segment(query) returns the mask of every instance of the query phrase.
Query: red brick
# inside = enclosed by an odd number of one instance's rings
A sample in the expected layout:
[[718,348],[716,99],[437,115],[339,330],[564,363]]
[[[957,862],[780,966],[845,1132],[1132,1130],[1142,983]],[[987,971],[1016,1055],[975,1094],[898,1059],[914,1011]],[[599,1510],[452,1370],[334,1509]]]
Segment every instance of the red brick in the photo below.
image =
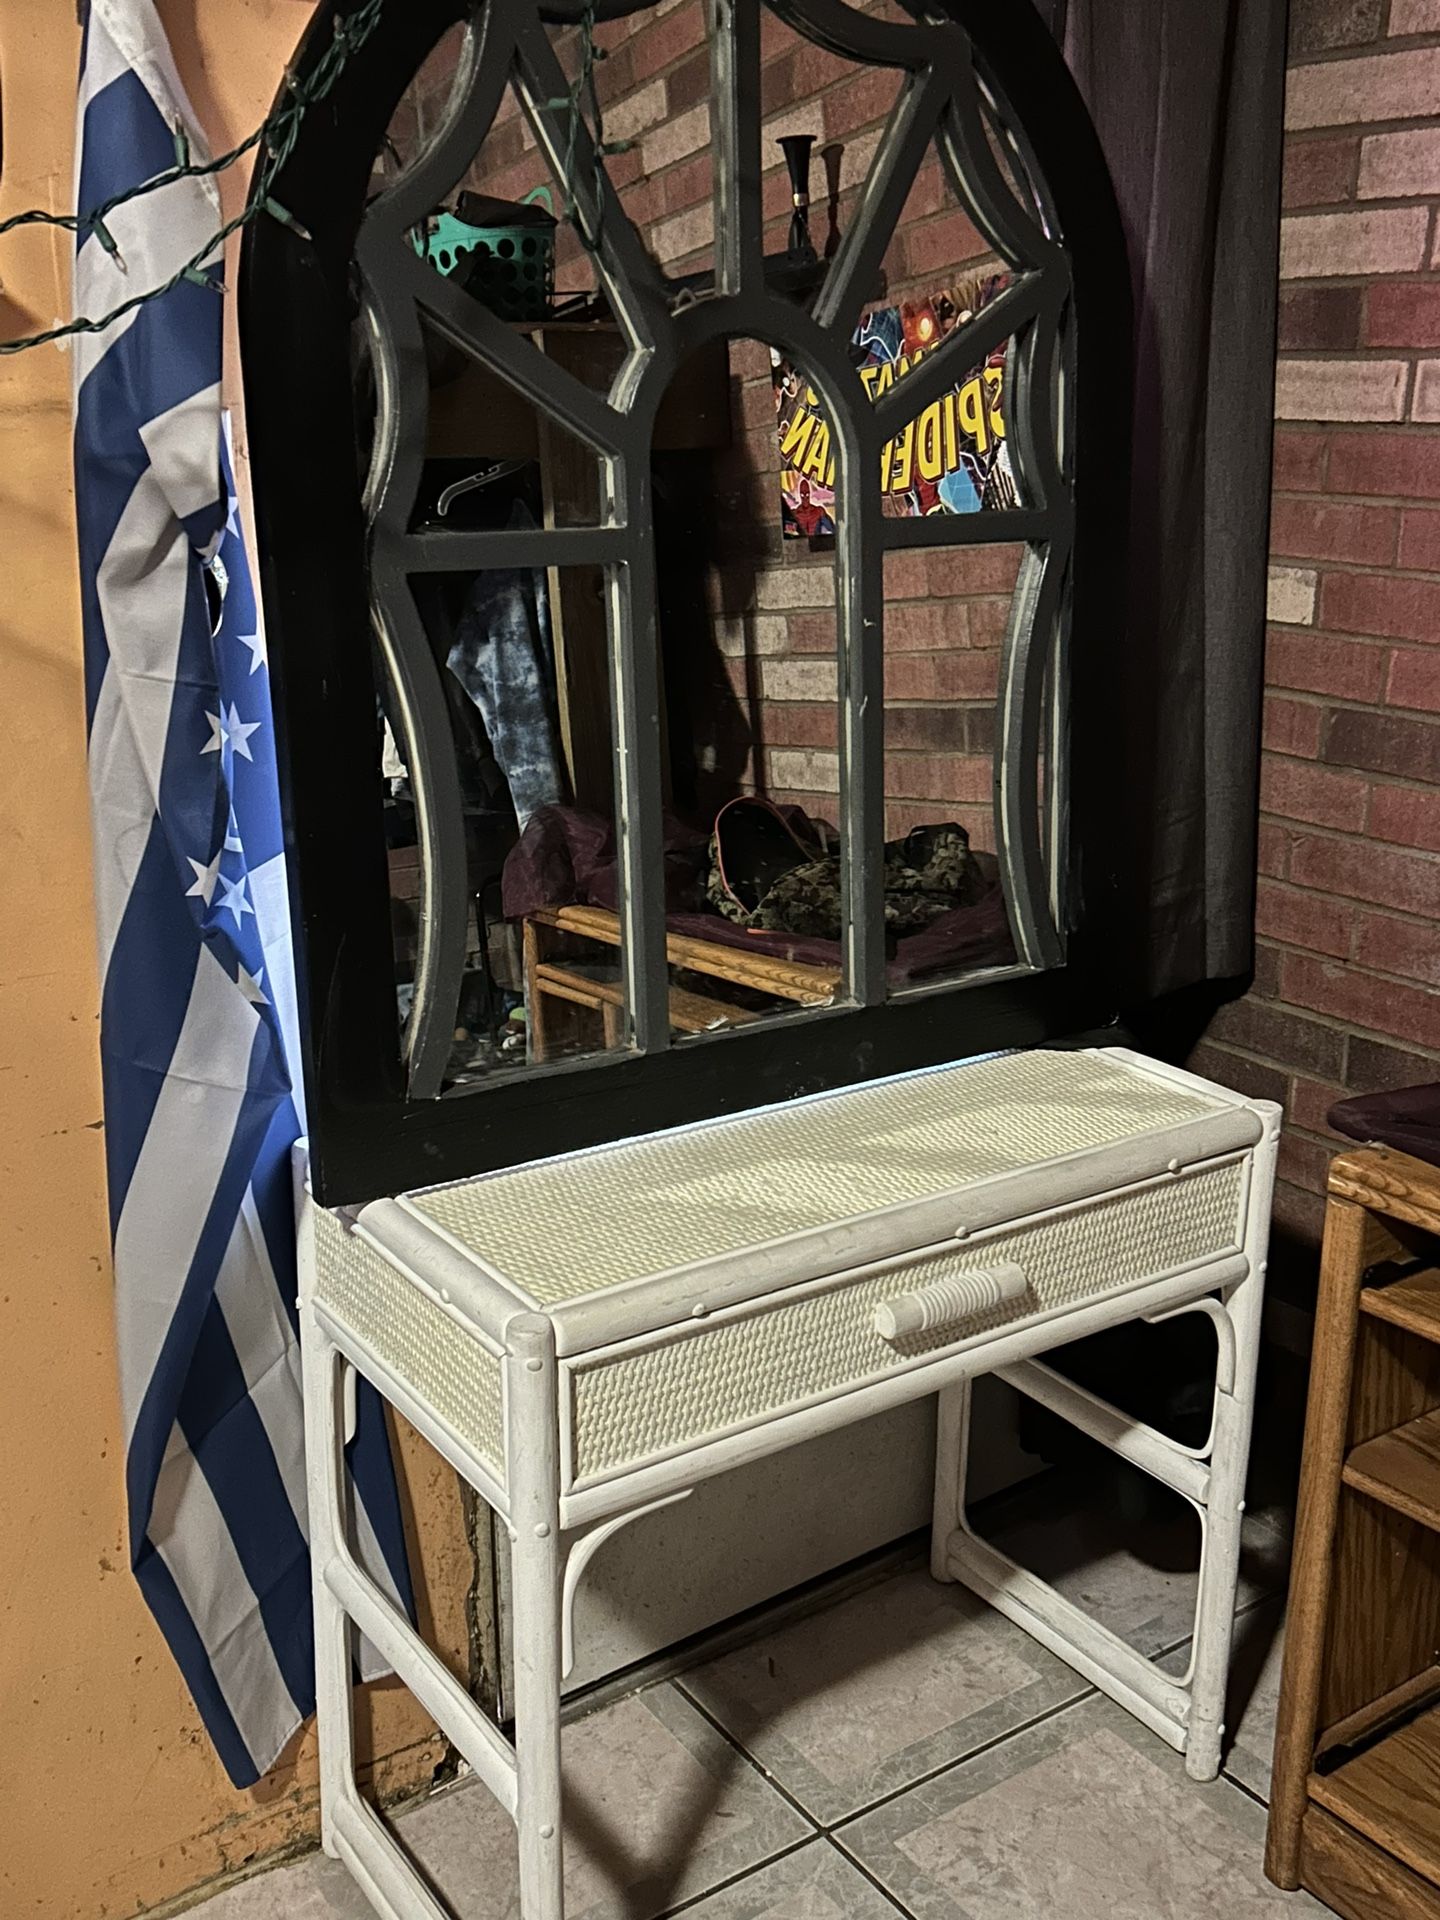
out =
[[1273,693],[1267,693],[1264,708],[1264,745],[1269,751],[1314,759],[1319,755],[1323,709],[1315,703],[1289,699]]
[[970,646],[980,649],[997,649],[1002,645],[1012,614],[1012,599],[1007,597],[983,597],[968,602]]
[[1277,490],[1313,492],[1324,490],[1328,440],[1325,434],[1282,425],[1276,428],[1274,437],[1273,484]]
[[1255,942],[1251,993],[1272,1001],[1277,997],[1279,986],[1279,969],[1282,950],[1278,945],[1261,937]]
[[1440,782],[1440,727],[1424,720],[1391,713],[1343,709],[1329,714],[1322,745],[1322,756],[1329,764],[1348,766],[1426,783]]
[[887,750],[911,750],[957,752],[967,731],[960,723],[970,716],[953,708],[930,706],[919,707],[887,704],[885,715],[885,740]]
[[1364,343],[1376,347],[1426,348],[1440,345],[1440,282],[1378,282],[1367,289],[1364,331]]
[[[711,154],[707,151],[666,170],[661,177],[664,211],[668,214],[683,212],[711,198],[713,178],[713,162]],[[774,407],[772,395],[771,411],[773,424]]]
[[1290,835],[1283,825],[1275,822],[1260,821],[1257,835],[1257,871],[1268,878],[1283,878],[1288,864]]
[[1277,1006],[1252,994],[1223,1006],[1210,1022],[1209,1038],[1229,1043],[1284,1065],[1324,1077],[1338,1077],[1342,1070],[1345,1052],[1344,1036],[1340,1032],[1291,1009]]
[[1344,958],[1351,947],[1347,915],[1337,912],[1336,902],[1329,897],[1262,879],[1257,890],[1256,928],[1258,932],[1285,945]]
[[987,544],[932,550],[926,555],[928,592],[937,597],[1012,592],[1018,575],[1021,553],[1018,547],[1006,544]]
[[901,225],[949,210],[953,210],[957,204],[945,174],[937,158],[921,166],[909,190],[901,216]]
[[1433,852],[1440,852],[1440,791],[1400,785],[1376,785],[1372,794],[1368,831],[1374,839]]
[[1291,857],[1291,877],[1299,884],[1343,896],[1335,905],[1337,915],[1349,912],[1343,900],[1360,900],[1414,914],[1433,916],[1440,912],[1440,864],[1419,856],[1357,841],[1303,835],[1296,838]]
[[1304,1131],[1323,1135],[1331,1132],[1328,1123],[1328,1111],[1345,1096],[1345,1089],[1332,1082],[1314,1080],[1297,1075],[1292,1081],[1287,1102],[1287,1122]]
[[703,10],[698,0],[686,0],[686,4],[667,15],[652,17],[632,35],[629,45],[636,81],[642,81],[672,65],[694,50],[705,45],[706,27]]
[[1419,981],[1431,986],[1440,985],[1440,945],[1433,924],[1378,914],[1363,914],[1359,916],[1354,957],[1357,965]]
[[1386,689],[1386,701],[1393,706],[1440,713],[1440,661],[1431,649],[1408,649],[1397,649],[1392,659]]
[[890,609],[885,622],[885,646],[891,652],[910,652],[925,651],[941,653],[967,647],[969,640],[968,608],[964,602],[926,602],[906,604]]
[[1328,486],[1333,494],[1353,494],[1377,497],[1440,500],[1440,459],[1433,434],[1376,430],[1334,433],[1331,440]]
[[886,553],[884,561],[884,589],[887,603],[927,598],[928,592],[927,554],[922,549],[902,549]]
[[991,249],[964,212],[956,211],[909,228],[905,236],[905,265],[907,273],[912,277],[944,271],[987,254]]
[[1361,777],[1295,759],[1266,753],[1262,760],[1260,799],[1262,811],[1288,819],[1355,832],[1363,830],[1368,796],[1368,785]]
[[887,795],[900,799],[925,799],[949,802],[974,803],[988,801],[992,793],[993,771],[989,759],[973,759],[954,754],[899,753],[886,754],[885,783]]
[[684,111],[709,94],[711,83],[711,65],[708,50],[702,46],[697,52],[687,58],[667,76],[667,94],[672,114]]
[[1343,639],[1333,639],[1304,630],[1271,627],[1267,633],[1266,664],[1269,682],[1280,687],[1332,695],[1338,698],[1361,701],[1378,701],[1384,678],[1386,657],[1383,649]]
[[1352,504],[1340,504],[1279,496],[1273,502],[1270,535],[1270,554],[1277,556],[1375,564],[1392,564],[1396,556],[1398,512],[1394,508]]
[[1363,289],[1357,286],[1288,286],[1281,289],[1278,320],[1278,345],[1281,351],[1316,349],[1348,349],[1359,345],[1363,296]]
[[1440,995],[1423,987],[1411,987],[1342,965],[1325,962],[1293,952],[1283,957],[1281,974],[1282,990],[1288,1002],[1373,1031],[1428,1047],[1440,1046]]
[[1398,562],[1401,568],[1440,572],[1440,511],[1408,508],[1402,516],[1399,544]]
[[1283,206],[1287,209],[1343,203],[1353,197],[1358,163],[1359,142],[1357,138],[1293,140],[1286,142],[1283,179]]
[[1288,1095],[1289,1077],[1284,1070],[1254,1060],[1231,1049],[1203,1042],[1193,1052],[1188,1063],[1191,1069],[1250,1098],[1283,1102]]
[[1322,578],[1319,625],[1342,632],[1440,643],[1440,582],[1412,579],[1385,574],[1331,573]]
[[1359,45],[1378,40],[1382,31],[1382,0],[1292,0],[1289,17],[1289,42],[1291,55]]
[[1386,1091],[1420,1084],[1440,1077],[1434,1060],[1411,1050],[1354,1035],[1348,1045],[1345,1085],[1352,1092]]
[[940,654],[890,654],[885,663],[885,698],[942,701],[990,700],[994,698],[997,663],[993,655],[970,652]]
[[788,616],[787,627],[789,651],[796,653],[833,655],[837,648],[837,632],[835,616],[832,612],[812,613],[793,612]]
[[[782,55],[764,63],[761,72],[760,107],[762,120],[767,120],[792,105],[797,96],[795,81],[795,43],[792,36]],[[768,9],[761,8],[762,20],[768,20]],[[764,156],[762,164],[768,164],[768,156]]]
[[[823,105],[825,138],[832,141],[856,133],[888,115],[899,95],[900,84],[894,69],[871,67],[858,72],[849,69],[851,76],[825,94]],[[812,57],[820,53],[820,49],[806,46],[797,67],[797,86],[805,84],[800,76],[807,70]]]
[[[862,70],[851,60],[828,50],[803,37],[794,37],[792,93],[786,105],[792,108],[847,80],[874,78],[881,70]],[[893,71],[889,75],[889,87],[880,95],[889,107],[898,96],[899,87],[898,78]]]
[[765,746],[806,747],[835,750],[838,743],[838,710],[824,703],[791,703],[768,701],[761,707],[761,724]]
[[1277,1159],[1277,1174],[1288,1184],[1319,1195],[1325,1191],[1331,1150],[1324,1145],[1287,1128],[1282,1132]]

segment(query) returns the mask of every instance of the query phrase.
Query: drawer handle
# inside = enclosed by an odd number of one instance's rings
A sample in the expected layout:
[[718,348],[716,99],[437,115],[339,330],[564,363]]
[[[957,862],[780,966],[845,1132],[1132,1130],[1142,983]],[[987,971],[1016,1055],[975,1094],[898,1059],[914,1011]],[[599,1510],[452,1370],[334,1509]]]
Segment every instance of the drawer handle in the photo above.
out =
[[874,1329],[887,1341],[929,1332],[961,1323],[985,1311],[1022,1297],[1029,1287],[1024,1270],[1014,1263],[1002,1263],[988,1269],[976,1269],[878,1304],[874,1312]]

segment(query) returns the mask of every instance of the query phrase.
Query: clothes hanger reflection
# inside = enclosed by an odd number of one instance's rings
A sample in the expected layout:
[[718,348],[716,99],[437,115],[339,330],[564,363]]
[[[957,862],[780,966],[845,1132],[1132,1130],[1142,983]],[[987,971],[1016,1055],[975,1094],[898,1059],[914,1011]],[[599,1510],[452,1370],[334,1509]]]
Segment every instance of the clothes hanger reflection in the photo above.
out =
[[521,459],[511,459],[498,462],[450,484],[439,493],[436,509],[437,517],[444,518],[456,499],[466,494],[480,489],[520,471],[533,462]]

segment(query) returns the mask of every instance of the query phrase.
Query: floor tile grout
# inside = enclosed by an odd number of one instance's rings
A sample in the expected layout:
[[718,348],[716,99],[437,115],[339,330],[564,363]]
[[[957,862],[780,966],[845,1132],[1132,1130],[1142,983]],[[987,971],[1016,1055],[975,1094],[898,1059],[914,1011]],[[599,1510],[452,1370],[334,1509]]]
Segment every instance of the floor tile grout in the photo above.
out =
[[914,1920],[914,1915],[875,1874],[869,1867],[848,1849],[833,1834],[825,1833],[824,1841],[836,1854],[839,1858],[853,1869],[890,1903],[907,1920]]
[[775,1865],[817,1844],[823,1844],[825,1836],[817,1832],[812,1832],[719,1881],[679,1903],[654,1916],[652,1920],[674,1920],[674,1916],[682,1915],[715,1896],[760,1875]]
[[931,1784],[945,1775],[995,1750],[1098,1696],[1100,1691],[1093,1686],[1084,1688],[1080,1693],[960,1755],[920,1775],[904,1786],[896,1789],[822,1827],[826,1837],[832,1837],[842,1829],[897,1801],[918,1788]]
[[722,1724],[704,1703],[687,1689],[677,1677],[668,1682],[733,1750],[813,1829],[812,1837],[826,1834],[827,1828],[815,1818],[756,1756],[750,1753],[741,1740]]

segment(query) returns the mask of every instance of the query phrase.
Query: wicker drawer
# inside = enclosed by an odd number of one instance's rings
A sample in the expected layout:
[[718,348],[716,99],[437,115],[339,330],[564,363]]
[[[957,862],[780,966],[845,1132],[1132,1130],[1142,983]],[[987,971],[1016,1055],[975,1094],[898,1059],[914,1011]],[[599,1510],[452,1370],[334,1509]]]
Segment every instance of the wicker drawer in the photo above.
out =
[[[751,1304],[575,1359],[563,1368],[562,1404],[566,1412],[569,1485],[578,1486],[629,1470],[895,1374],[1007,1330],[1238,1250],[1248,1159],[1241,1155],[1124,1192],[1091,1200],[951,1248],[896,1260],[792,1289],[762,1306]],[[923,1331],[886,1338],[876,1328],[876,1309],[904,1294],[934,1300],[963,1297],[962,1277],[1010,1269],[1018,1296]]]

